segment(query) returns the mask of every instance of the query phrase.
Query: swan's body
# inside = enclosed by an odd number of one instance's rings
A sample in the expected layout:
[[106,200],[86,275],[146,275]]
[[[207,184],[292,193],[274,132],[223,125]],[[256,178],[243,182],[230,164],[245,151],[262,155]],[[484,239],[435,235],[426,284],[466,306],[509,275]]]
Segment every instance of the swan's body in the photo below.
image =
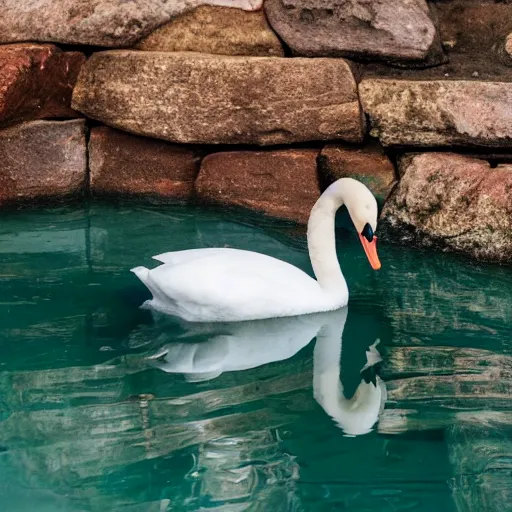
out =
[[219,248],[190,250],[164,254],[153,257],[164,264],[150,271],[144,268],[134,269],[136,274],[152,293],[153,298],[148,305],[158,311],[171,314],[192,322],[237,321],[251,320],[307,314],[312,312],[333,310],[346,305],[348,298],[347,284],[326,294],[317,281],[296,267],[278,259],[256,252],[225,248]]
[[377,205],[372,193],[362,184],[346,177],[332,184],[322,195],[313,208],[308,224],[308,245],[311,261],[317,281],[301,270],[285,262],[260,253],[224,248],[197,249],[166,253],[153,257],[164,264],[152,270],[142,267],[131,269],[151,292],[153,297],[145,306],[194,322],[242,321],[301,315],[335,310],[346,305],[348,301],[348,289],[337,259],[334,227],[336,210],[345,203],[359,234],[366,229],[371,233],[370,243],[361,238],[373,265],[378,265],[370,257],[369,251],[376,257],[372,231],[376,230]]

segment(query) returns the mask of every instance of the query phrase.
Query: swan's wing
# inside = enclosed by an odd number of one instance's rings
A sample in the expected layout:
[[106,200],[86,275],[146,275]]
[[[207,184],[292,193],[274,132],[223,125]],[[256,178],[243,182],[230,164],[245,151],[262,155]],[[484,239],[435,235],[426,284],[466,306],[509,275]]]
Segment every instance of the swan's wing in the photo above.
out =
[[217,254],[223,251],[229,251],[235,249],[217,248],[204,248],[202,249],[193,249],[180,251],[168,252],[153,256],[152,258],[163,263],[174,265],[190,262],[194,260]]
[[325,299],[317,282],[301,270],[285,262],[262,254],[232,249],[208,249],[202,250],[184,251],[176,257],[165,258],[174,262],[162,265],[151,271],[148,277],[150,286],[156,288],[172,302],[173,310],[185,318],[217,321],[237,319],[244,320],[269,316],[281,316],[299,314],[311,311],[311,306]]

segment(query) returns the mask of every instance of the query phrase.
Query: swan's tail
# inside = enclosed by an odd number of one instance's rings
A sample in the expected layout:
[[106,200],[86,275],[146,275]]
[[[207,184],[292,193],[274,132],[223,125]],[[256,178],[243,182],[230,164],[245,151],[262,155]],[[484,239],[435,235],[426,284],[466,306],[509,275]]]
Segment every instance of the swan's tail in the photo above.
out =
[[144,302],[141,306],[142,309],[148,309],[153,312],[159,312],[165,315],[171,316],[175,318],[180,316],[178,307],[176,307],[175,301],[162,290],[156,280],[152,278],[152,271],[142,266],[131,269],[131,270],[140,280],[146,287],[152,295],[152,299]]
[[149,269],[146,269],[148,268],[141,266],[137,266],[139,267],[132,268],[130,271],[134,273],[144,284],[146,284],[148,276],[149,276]]
[[142,266],[138,266],[129,270],[134,273],[140,280],[148,289],[151,293],[154,299],[159,297],[158,289],[156,291],[149,278],[150,270]]

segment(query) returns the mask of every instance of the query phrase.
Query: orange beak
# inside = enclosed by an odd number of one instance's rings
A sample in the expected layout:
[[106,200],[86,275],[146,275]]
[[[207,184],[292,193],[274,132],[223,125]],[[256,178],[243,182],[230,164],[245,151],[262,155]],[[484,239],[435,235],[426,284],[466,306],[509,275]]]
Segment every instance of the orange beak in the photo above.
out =
[[367,257],[369,261],[371,266],[374,270],[378,270],[382,267],[378,256],[376,247],[377,237],[375,236],[373,237],[373,241],[369,242],[363,235],[359,234],[360,239]]

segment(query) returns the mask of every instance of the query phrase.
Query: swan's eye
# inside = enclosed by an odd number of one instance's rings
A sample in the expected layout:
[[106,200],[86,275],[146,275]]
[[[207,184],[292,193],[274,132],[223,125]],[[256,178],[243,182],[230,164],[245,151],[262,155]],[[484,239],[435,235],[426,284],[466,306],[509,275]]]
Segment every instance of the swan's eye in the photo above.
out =
[[363,229],[362,233],[361,234],[369,241],[367,242],[372,242],[373,240],[374,234],[370,224],[367,223]]

